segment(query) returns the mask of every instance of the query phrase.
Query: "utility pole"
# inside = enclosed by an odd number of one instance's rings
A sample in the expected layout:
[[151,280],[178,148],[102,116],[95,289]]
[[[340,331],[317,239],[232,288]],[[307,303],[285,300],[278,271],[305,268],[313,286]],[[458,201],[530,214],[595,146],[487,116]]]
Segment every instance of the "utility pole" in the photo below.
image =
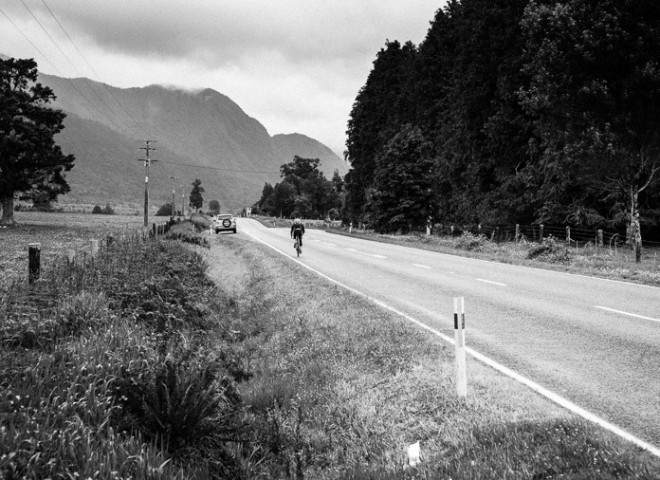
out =
[[175,177],[173,176],[169,176],[172,181],[172,194],[171,213],[171,222],[175,221],[174,220],[175,210],[175,182],[174,184]]
[[182,193],[182,203],[181,216],[184,217],[185,217],[185,197],[184,184],[180,185],[180,186]]
[[139,150],[145,150],[146,158],[142,159],[138,159],[138,161],[144,161],[145,171],[145,186],[144,209],[144,227],[148,227],[148,213],[149,197],[148,188],[149,170],[151,162],[158,161],[150,158],[150,151],[154,151],[158,150],[154,147],[150,147],[150,143],[155,142],[155,140],[145,140],[144,142],[146,146],[144,147],[138,147]]

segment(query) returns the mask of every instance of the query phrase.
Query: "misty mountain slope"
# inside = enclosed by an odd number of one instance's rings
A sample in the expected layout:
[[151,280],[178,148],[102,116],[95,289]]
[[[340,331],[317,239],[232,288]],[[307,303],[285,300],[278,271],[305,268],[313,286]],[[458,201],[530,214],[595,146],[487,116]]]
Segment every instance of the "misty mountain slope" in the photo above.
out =
[[297,134],[271,136],[260,122],[248,115],[228,97],[211,89],[190,91],[153,85],[147,87],[122,89],[83,78],[68,79],[42,74],[39,81],[51,87],[57,98],[53,105],[67,112],[66,129],[57,137],[65,152],[76,155],[75,167],[67,176],[72,188],[70,193],[59,198],[60,203],[123,204],[142,205],[144,195],[144,165],[136,159],[144,157],[144,151],[138,149],[145,139],[155,140],[156,151],[150,156],[161,161],[153,164],[150,173],[150,203],[154,208],[171,199],[172,182],[177,185],[177,197],[182,193],[178,185],[185,185],[186,203],[191,184],[197,177],[203,182],[205,201],[218,199],[224,211],[237,211],[258,201],[265,181],[273,184],[280,181],[279,170],[281,165],[292,161],[295,155],[322,160],[320,168],[329,179],[337,168],[342,175],[348,170],[347,165],[330,149],[314,139]]

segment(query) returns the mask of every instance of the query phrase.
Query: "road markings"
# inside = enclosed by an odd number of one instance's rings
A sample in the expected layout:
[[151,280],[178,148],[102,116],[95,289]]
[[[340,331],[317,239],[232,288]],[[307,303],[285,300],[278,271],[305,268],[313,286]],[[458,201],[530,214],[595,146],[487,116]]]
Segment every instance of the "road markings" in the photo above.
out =
[[337,246],[333,243],[331,243],[316,239],[315,239],[312,241],[328,246]]
[[507,285],[503,283],[497,282],[479,278],[476,278],[476,280],[482,282],[499,286],[506,287]]
[[660,319],[656,318],[648,317],[631,313],[602,306],[596,305],[593,307],[603,310],[611,312],[629,316],[632,317],[651,321],[660,322]]
[[430,266],[421,264],[417,264],[413,263],[412,265],[417,267],[425,269],[429,269],[430,271],[431,267]]
[[[660,458],[660,448],[648,443],[617,426],[580,407],[576,404],[512,370],[467,346],[465,351],[474,358],[529,388],[575,414],[611,432]],[[450,345],[454,345],[454,340],[448,336],[430,327],[421,321],[379,300],[340,282],[305,264],[281,250],[249,233],[244,232],[256,241],[260,242],[294,262],[333,283],[366,299],[377,305],[394,313],[404,318],[435,335]]]
[[352,248],[346,248],[346,250],[354,253],[358,253],[362,255],[368,256],[381,259],[386,259],[387,257],[382,255],[376,254],[371,254],[364,252],[362,252],[356,249]]

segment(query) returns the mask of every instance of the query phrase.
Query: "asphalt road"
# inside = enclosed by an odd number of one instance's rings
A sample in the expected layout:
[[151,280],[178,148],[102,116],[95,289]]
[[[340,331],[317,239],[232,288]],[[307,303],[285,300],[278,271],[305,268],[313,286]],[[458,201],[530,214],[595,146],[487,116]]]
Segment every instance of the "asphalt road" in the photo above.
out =
[[[656,447],[660,445],[660,288],[478,260],[375,242],[308,229],[300,261],[327,276],[383,302],[453,338],[453,298],[461,296],[465,299],[466,325],[466,345]],[[239,235],[249,234],[296,258],[288,229],[265,227],[253,220],[241,218],[238,224]]]

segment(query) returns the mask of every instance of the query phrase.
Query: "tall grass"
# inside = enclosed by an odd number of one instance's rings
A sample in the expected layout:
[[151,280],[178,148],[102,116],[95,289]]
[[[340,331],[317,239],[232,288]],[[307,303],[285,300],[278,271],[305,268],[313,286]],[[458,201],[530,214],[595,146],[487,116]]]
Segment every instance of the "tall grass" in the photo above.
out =
[[[3,287],[0,299],[0,478],[201,479],[287,478],[291,479],[388,478],[629,478],[650,479],[660,477],[660,465],[655,459],[580,421],[477,364],[469,364],[474,394],[464,401],[454,395],[452,356],[448,349],[394,316],[269,254],[264,248],[232,236],[213,237],[211,249],[174,240],[147,240],[129,235],[115,239],[96,256],[68,265],[63,258],[55,259],[34,287],[17,281]],[[422,463],[414,468],[407,467],[406,446],[417,441],[422,444]]]

